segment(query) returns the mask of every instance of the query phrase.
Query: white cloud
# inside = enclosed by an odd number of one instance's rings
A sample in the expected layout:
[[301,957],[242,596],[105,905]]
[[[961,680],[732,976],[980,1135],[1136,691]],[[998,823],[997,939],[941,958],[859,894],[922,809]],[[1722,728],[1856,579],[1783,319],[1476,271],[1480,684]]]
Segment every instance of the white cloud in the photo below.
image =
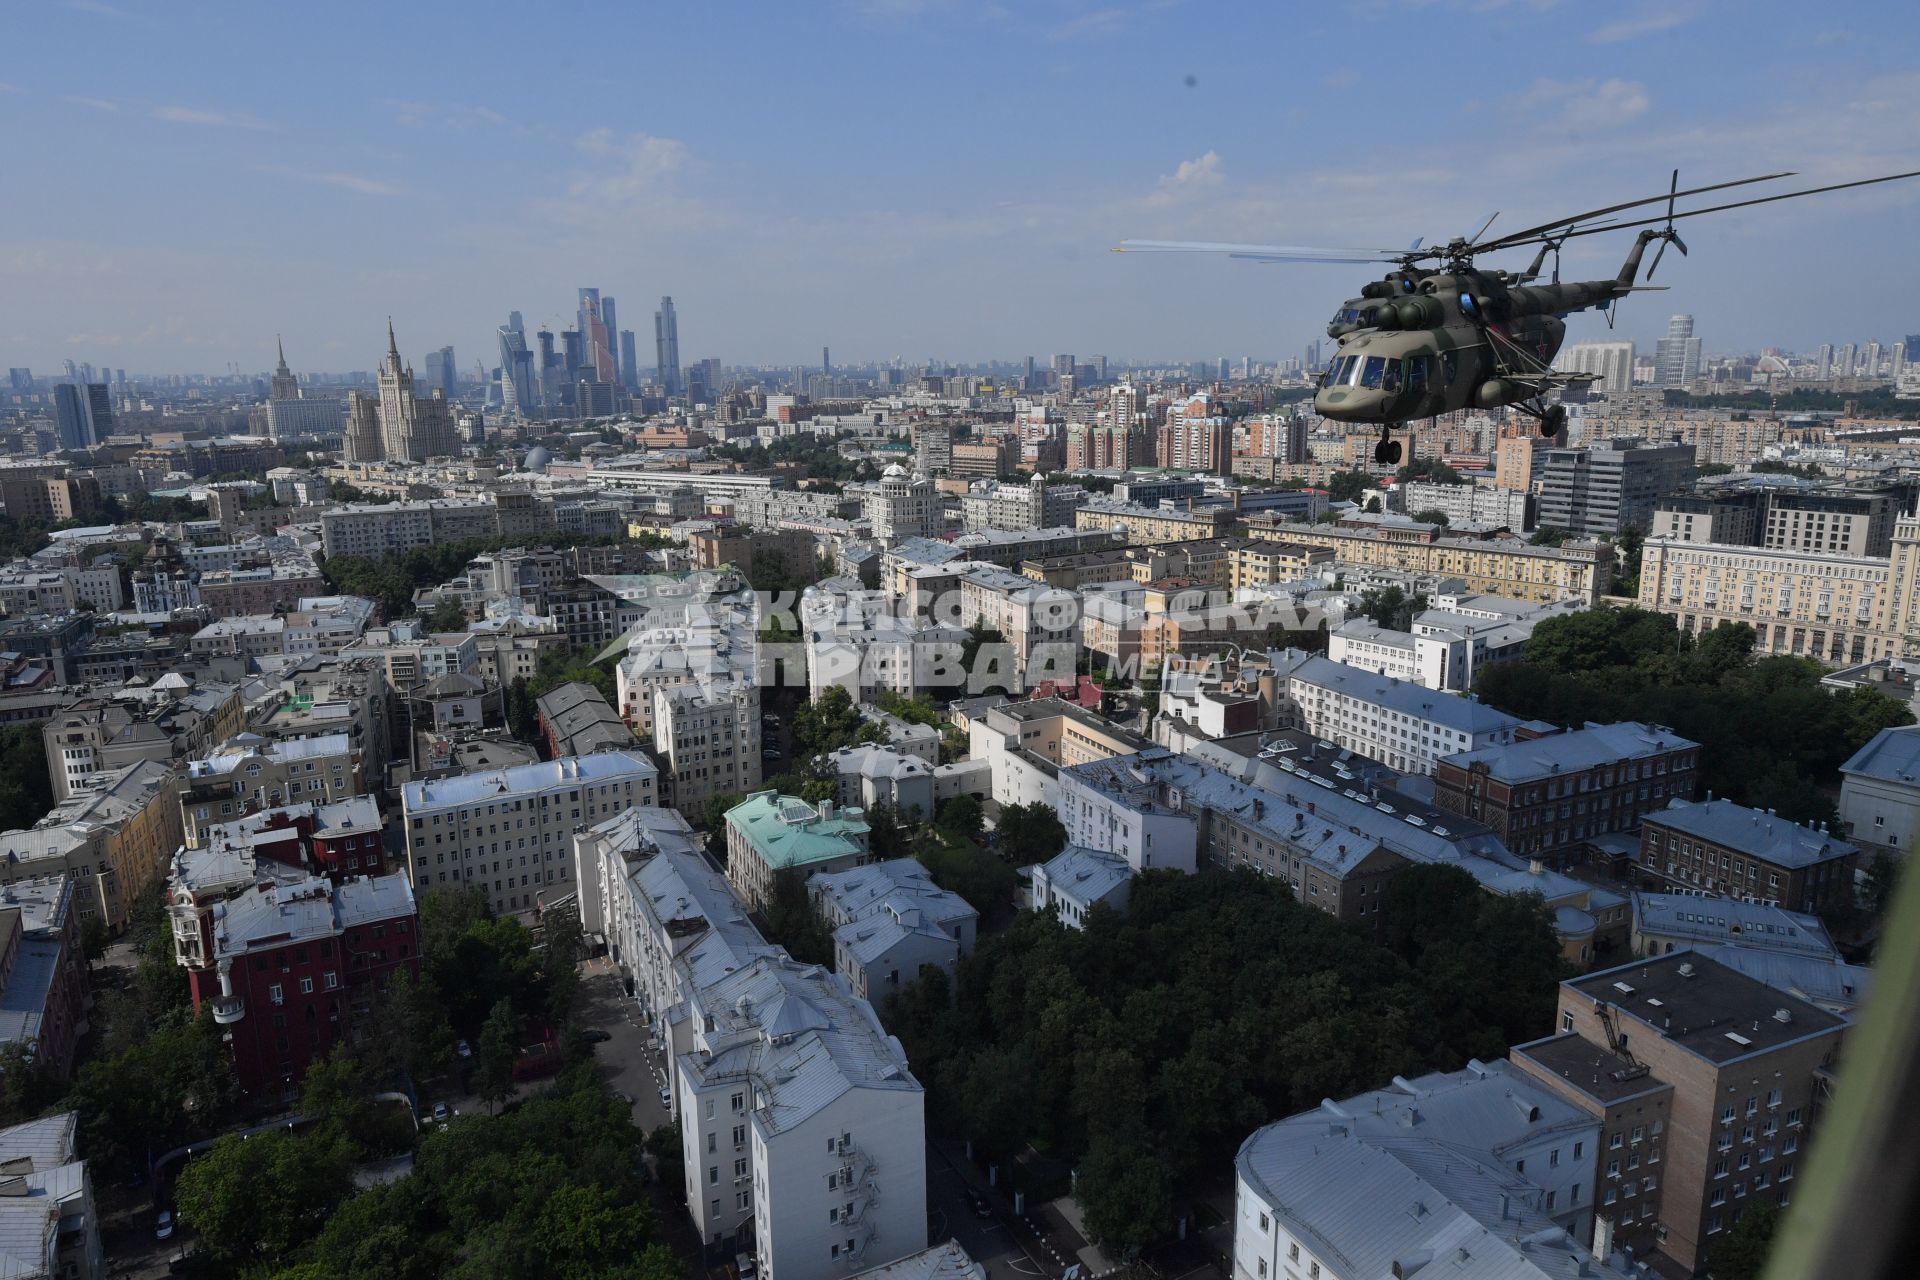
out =
[[1225,180],[1223,161],[1217,152],[1210,150],[1196,159],[1181,162],[1173,173],[1159,178],[1158,187],[1162,190],[1176,190],[1207,186],[1217,186]]
[[238,128],[261,131],[273,131],[274,126],[249,115],[171,105],[166,105],[152,109],[151,117],[164,122],[197,126]]
[[1697,14],[1694,6],[1683,4],[1671,4],[1666,7],[1647,10],[1639,14],[1618,19],[1604,24],[1587,34],[1587,41],[1600,44],[1617,43],[1674,29],[1690,21]]
[[104,112],[118,112],[120,106],[115,102],[104,99],[79,95],[62,95],[62,101]]
[[573,195],[611,202],[629,202],[663,195],[670,179],[685,166],[688,154],[685,145],[677,140],[642,133],[618,134],[604,126],[581,136],[575,143],[578,150],[611,163],[576,181],[571,188]]
[[63,0],[63,7],[73,11],[108,17],[123,19],[132,18],[137,16],[126,10],[99,0]]
[[1050,38],[1056,40],[1086,39],[1115,35],[1124,28],[1130,15],[1128,10],[1121,8],[1103,8],[1083,13],[1059,25],[1050,32]]
[[1523,92],[1507,99],[1507,106],[1514,112],[1533,116],[1539,127],[1588,130],[1626,123],[1645,113],[1651,104],[1645,84],[1619,79],[1596,80],[1590,79],[1561,81],[1543,77],[1537,79]]
[[330,185],[365,195],[390,196],[402,194],[405,188],[397,184],[349,172],[304,170],[288,166],[259,166],[257,172],[323,185]]
[[518,135],[531,132],[523,126],[513,124],[504,114],[483,105],[456,103],[445,104],[385,98],[381,105],[392,111],[397,123],[410,127],[436,126],[459,133],[471,128],[507,128]]

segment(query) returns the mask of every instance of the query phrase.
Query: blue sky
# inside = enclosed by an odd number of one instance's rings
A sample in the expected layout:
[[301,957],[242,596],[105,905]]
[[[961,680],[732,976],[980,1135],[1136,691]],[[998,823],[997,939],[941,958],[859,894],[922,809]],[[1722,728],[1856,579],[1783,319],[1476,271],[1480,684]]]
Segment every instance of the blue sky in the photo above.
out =
[[[51,370],[66,356],[143,371],[265,369],[277,330],[300,369],[371,368],[390,313],[411,357],[448,342],[469,369],[509,309],[562,328],[581,284],[601,286],[648,350],[658,296],[675,296],[685,359],[814,363],[823,342],[845,359],[1274,356],[1297,353],[1365,276],[1349,266],[1259,267],[1211,259],[1122,257],[1105,251],[1123,236],[1392,245],[1469,233],[1495,209],[1507,227],[1663,189],[1672,166],[1696,184],[1784,168],[1823,182],[1920,167],[1920,41],[1907,4],[1369,0],[1308,5],[1161,0],[789,0],[783,3],[285,5],[54,0],[8,6],[0,89],[7,199],[0,231],[0,362]],[[1674,311],[1691,311],[1710,351],[1894,338],[1920,329],[1920,181],[1693,222],[1686,261],[1669,254],[1659,281],[1674,288],[1622,308],[1623,334],[1650,343]],[[1565,270],[1612,275],[1627,245],[1627,236],[1592,238]],[[1582,317],[1571,337],[1604,335],[1603,321]]]

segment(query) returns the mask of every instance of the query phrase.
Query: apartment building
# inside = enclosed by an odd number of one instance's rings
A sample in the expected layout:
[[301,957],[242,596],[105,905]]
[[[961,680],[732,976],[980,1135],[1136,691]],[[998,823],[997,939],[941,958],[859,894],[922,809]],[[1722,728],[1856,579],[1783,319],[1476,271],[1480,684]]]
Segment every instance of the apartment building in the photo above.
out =
[[1089,500],[1075,512],[1075,526],[1080,529],[1124,532],[1129,546],[1219,538],[1231,533],[1240,513],[1230,507],[1215,507],[1192,510],[1164,508],[1101,500]]
[[1078,554],[1046,556],[1022,560],[1017,567],[1022,574],[1048,586],[1070,591],[1110,582],[1131,582],[1133,562],[1128,554],[1131,549],[1122,547]]
[[1078,654],[1079,598],[1073,593],[1049,588],[1019,574],[996,567],[975,567],[959,580],[961,619],[968,626],[982,625],[1000,633],[1011,648],[1016,669],[1005,674],[1010,679],[1030,684],[1037,680],[1071,674]]
[[716,611],[705,618],[690,619],[684,624],[650,627],[627,635],[627,651],[615,668],[618,712],[642,739],[653,739],[655,694],[690,687],[712,697],[724,696],[754,683],[757,646],[751,626],[725,611]]
[[321,517],[322,549],[325,556],[348,555],[369,558],[426,545],[492,537],[500,532],[494,503],[475,499],[435,499],[426,501],[379,504],[353,504],[325,511]]
[[246,711],[237,685],[196,680],[174,672],[144,689],[124,689],[112,694],[91,694],[67,701],[41,728],[55,802],[93,788],[128,765],[145,759],[168,764],[203,754],[246,727]]
[[1408,1277],[1427,1270],[1517,1280],[1625,1280],[1634,1273],[1602,1236],[1588,1246],[1597,1190],[1591,1171],[1603,1128],[1591,1115],[1557,1096],[1508,1063],[1475,1060],[1461,1071],[1395,1079],[1392,1086],[1317,1107],[1259,1129],[1243,1143],[1235,1158],[1234,1280],[1370,1280],[1383,1276]]
[[15,1194],[0,1200],[0,1235],[20,1243],[9,1248],[9,1260],[20,1280],[94,1280],[109,1274],[100,1239],[100,1221],[89,1166],[78,1150],[79,1114],[69,1110],[0,1129],[0,1167],[15,1171],[11,1176],[20,1178]]
[[1435,526],[1346,527],[1325,525],[1303,526],[1256,514],[1247,519],[1249,536],[1330,549],[1341,565],[1392,569],[1416,575],[1459,579],[1468,590],[1529,601],[1553,602],[1574,597],[1594,607],[1610,587],[1614,556],[1612,545],[1604,542],[1573,543],[1558,547],[1534,546],[1521,538],[1451,535]]
[[1026,485],[979,481],[973,483],[961,499],[963,521],[968,529],[1028,530],[1072,527],[1074,510],[1087,498],[1086,490],[1077,485],[1048,485],[1043,474],[1035,474]]
[[935,885],[922,865],[909,857],[868,864],[843,872],[814,874],[806,881],[809,900],[832,934],[835,972],[845,976],[854,995],[864,1000],[884,1000],[916,980],[926,968],[938,968],[952,978],[959,958],[971,952],[977,935],[978,912],[960,896]]
[[71,1073],[77,1039],[88,1030],[89,963],[83,946],[75,880],[58,874],[9,882],[0,905],[0,1044],[18,1045],[28,1059],[53,1082],[65,1082]]
[[1436,510],[1446,517],[1450,527],[1470,525],[1524,532],[1534,528],[1532,500],[1526,490],[1487,484],[1449,484],[1411,479],[1400,486],[1401,505],[1408,514],[1416,516]]
[[1700,746],[1664,728],[1636,721],[1605,725],[1589,724],[1581,729],[1453,753],[1438,760],[1433,767],[1435,801],[1442,809],[1482,822],[1500,835],[1517,855],[1561,863],[1572,861],[1583,843],[1601,835],[1633,831],[1647,814],[1666,808],[1671,799],[1691,799]]
[[197,847],[206,828],[258,810],[299,803],[327,803],[367,793],[367,779],[361,755],[347,733],[274,741],[251,732],[235,735],[207,755],[187,762],[177,786],[186,842]]
[[587,757],[571,757],[406,784],[401,788],[401,807],[413,882],[421,892],[449,883],[475,885],[486,891],[492,908],[501,915],[531,910],[543,896],[557,898],[574,890],[571,861],[573,831],[637,805],[658,803],[658,770],[647,758],[635,752],[605,751]]
[[692,686],[655,689],[653,696],[653,746],[665,769],[660,781],[663,801],[685,811],[699,812],[710,797],[747,794],[760,785],[763,768],[760,688],[755,685],[742,685],[709,693]]
[[865,497],[865,514],[871,525],[874,537],[884,542],[910,536],[933,537],[940,533],[943,523],[941,504],[932,481],[925,475],[909,474],[905,468],[895,464],[887,468],[880,481],[871,486]]
[[1182,811],[1172,786],[1154,770],[1156,765],[1172,757],[1164,748],[1151,747],[1134,755],[1094,760],[1058,769],[1056,810],[1067,830],[1069,843],[1122,856],[1134,873],[1150,869],[1169,869],[1192,873],[1197,867],[1196,823]]
[[1888,558],[1651,538],[1643,549],[1638,601],[1641,607],[1675,616],[1683,630],[1702,633],[1725,621],[1753,626],[1757,653],[1805,655],[1838,666],[1909,655],[1915,649],[1916,608],[1920,608],[1920,519],[1905,515],[1897,520]]
[[1059,854],[1030,870],[1030,908],[1036,912],[1052,915],[1068,928],[1084,929],[1088,915],[1099,905],[1121,912],[1128,906],[1134,871],[1125,858],[1115,853],[1069,844]]
[[1298,581],[1316,576],[1335,565],[1335,553],[1331,549],[1271,539],[1238,538],[1230,540],[1228,585],[1235,595],[1246,588]]
[[1513,1048],[1509,1060],[1541,1085],[1602,1122],[1592,1177],[1601,1194],[1595,1211],[1612,1225],[1615,1239],[1644,1256],[1656,1249],[1686,1270],[1698,1269],[1713,1244],[1749,1205],[1765,1200],[1786,1205],[1820,1101],[1828,1094],[1846,1019],[1691,951],[1681,950],[1565,981],[1560,986],[1555,1035]]
[[1063,699],[1052,697],[1004,702],[973,718],[969,725],[969,758],[988,761],[993,780],[993,798],[1003,806],[1036,803],[1054,805],[1059,797],[1055,781],[1061,769],[1140,752],[1153,745],[1149,740]]
[[98,914],[115,933],[126,927],[131,898],[162,876],[169,860],[181,842],[181,818],[173,767],[152,760],[130,764],[61,802],[32,828],[0,833],[0,886],[51,876],[69,876],[76,884],[76,908],[83,920]]
[[1604,407],[1582,418],[1582,439],[1591,444],[1604,444],[1623,438],[1674,442],[1694,448],[1697,463],[1739,467],[1766,456],[1768,447],[1780,445],[1786,434],[1786,422],[1770,415],[1739,415],[1730,410],[1687,411],[1666,413]]
[[849,870],[869,861],[869,829],[862,810],[840,810],[828,800],[816,805],[769,790],[752,794],[728,811],[725,817],[728,877],[742,900],[753,910],[764,910],[773,899],[776,878],[791,871],[804,876]]
[[1646,877],[1677,889],[1718,894],[1810,913],[1831,905],[1852,903],[1854,876],[1862,861],[1861,848],[1825,830],[1717,798],[1690,804],[1683,796],[1645,814],[1640,825],[1639,869]]

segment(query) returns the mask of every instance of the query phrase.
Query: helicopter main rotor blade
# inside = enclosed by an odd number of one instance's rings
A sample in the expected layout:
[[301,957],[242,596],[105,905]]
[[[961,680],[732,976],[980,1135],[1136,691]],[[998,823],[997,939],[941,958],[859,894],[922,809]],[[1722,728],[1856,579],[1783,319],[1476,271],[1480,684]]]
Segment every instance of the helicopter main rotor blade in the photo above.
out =
[[1367,247],[1333,247],[1247,244],[1216,242],[1143,240],[1128,239],[1113,248],[1115,252],[1173,252],[1216,253],[1239,257],[1266,260],[1288,260],[1360,262],[1398,261],[1406,251]]
[[1872,185],[1899,180],[1920,177],[1920,170],[1848,182],[1702,208],[1640,220],[1615,223],[1604,227],[1580,228],[1564,232],[1565,237],[1581,236],[1667,223],[1679,219],[1817,194]]
[[1506,234],[1484,245],[1474,245],[1476,252],[1486,252],[1524,242],[1529,242],[1538,235],[1603,215],[1692,195],[1793,176],[1793,170],[1704,186],[1683,191],[1670,188],[1669,192],[1650,197],[1599,208]]

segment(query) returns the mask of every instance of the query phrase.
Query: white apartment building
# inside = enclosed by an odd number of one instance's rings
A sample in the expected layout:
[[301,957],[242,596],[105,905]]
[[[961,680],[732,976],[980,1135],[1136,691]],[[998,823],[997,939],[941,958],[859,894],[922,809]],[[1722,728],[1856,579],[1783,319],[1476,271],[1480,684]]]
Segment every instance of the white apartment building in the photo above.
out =
[[1593,388],[1609,395],[1625,394],[1632,390],[1635,358],[1635,344],[1631,341],[1575,343],[1563,348],[1552,365],[1556,371],[1590,373],[1598,376]]
[[1471,1061],[1463,1071],[1394,1080],[1394,1086],[1303,1112],[1254,1132],[1237,1153],[1232,1280],[1365,1280],[1433,1273],[1521,1280],[1625,1280],[1634,1273],[1612,1249],[1610,1232],[1593,1233],[1594,1178],[1601,1124],[1501,1062]]
[[711,697],[731,696],[754,685],[757,645],[751,626],[728,615],[645,629],[629,636],[626,654],[615,667],[618,713],[643,738],[655,737],[655,697],[659,692],[693,688]]
[[610,751],[445,778],[405,783],[400,794],[412,880],[419,891],[450,884],[473,884],[485,889],[495,912],[505,914],[531,910],[542,895],[554,898],[573,891],[572,838],[575,830],[635,806],[658,803],[658,771],[651,761],[635,752]]
[[840,872],[814,874],[807,881],[809,899],[833,935],[836,972],[846,975],[854,994],[865,1000],[885,999],[915,980],[928,967],[940,968],[951,977],[959,958],[972,952],[977,934],[978,912],[960,896],[937,886],[923,866],[912,858],[897,858]]
[[683,811],[697,811],[711,795],[743,795],[759,787],[762,777],[762,736],[759,687],[748,684],[709,694],[696,687],[657,688],[653,693],[652,740],[668,771],[661,781],[664,800]]
[[1529,508],[1530,495],[1523,491],[1486,484],[1450,484],[1411,480],[1399,486],[1405,512],[1412,517],[1437,510],[1447,517],[1450,526],[1482,526],[1503,527],[1519,532],[1530,529]]
[[1179,811],[1179,800],[1139,762],[1169,757],[1165,748],[1152,747],[1135,755],[1092,761],[1058,770],[1056,810],[1066,828],[1069,844],[1112,853],[1124,858],[1132,872],[1167,868],[1192,874],[1197,868],[1197,832],[1194,818]]
[[[927,1241],[924,1095],[897,1040],[886,1034],[869,1004],[852,993],[846,977],[778,955],[764,956],[695,989],[673,1022],[688,1029],[690,1047],[673,1058],[674,1111],[680,1120],[689,1207],[704,1240],[748,1250],[765,1280],[833,1280],[925,1249]],[[741,1230],[751,1218],[751,1245]]]
[[1043,475],[1037,474],[1025,485],[986,480],[974,482],[961,500],[963,520],[968,529],[1030,530],[1072,527],[1074,510],[1087,498],[1087,491],[1079,485],[1048,486]]
[[[965,686],[967,675],[959,663],[966,637],[965,629],[882,615],[843,624],[808,625],[804,638],[809,696],[817,699],[831,685],[846,688],[855,702],[871,701],[879,692],[890,691],[909,697],[931,690],[949,694]],[[1003,673],[1010,682],[1018,679],[1014,672]]]
[[935,537],[944,525],[940,497],[931,479],[924,475],[911,475],[899,463],[888,467],[880,481],[870,487],[865,497],[865,515],[871,523],[874,537],[884,542],[906,537]]
[[1269,654],[1284,685],[1280,706],[1288,727],[1298,727],[1406,773],[1430,774],[1438,757],[1512,742],[1522,721],[1470,698],[1445,693],[1320,656],[1289,650]]
[[322,550],[326,556],[345,555],[376,558],[390,551],[400,551],[434,543],[492,536],[498,530],[497,517],[493,503],[466,499],[438,499],[426,501],[350,505],[327,511],[321,515]]

